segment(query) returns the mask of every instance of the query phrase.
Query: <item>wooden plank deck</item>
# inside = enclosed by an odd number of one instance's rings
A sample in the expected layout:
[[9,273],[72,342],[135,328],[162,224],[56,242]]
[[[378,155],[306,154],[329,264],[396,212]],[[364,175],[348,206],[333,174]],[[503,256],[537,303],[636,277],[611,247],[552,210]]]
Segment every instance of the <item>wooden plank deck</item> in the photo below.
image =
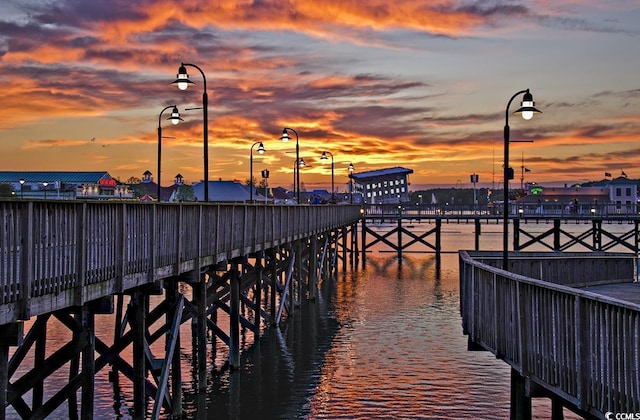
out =
[[589,286],[581,289],[584,290],[628,302],[633,304],[640,305],[640,282],[634,282],[618,283],[601,285]]

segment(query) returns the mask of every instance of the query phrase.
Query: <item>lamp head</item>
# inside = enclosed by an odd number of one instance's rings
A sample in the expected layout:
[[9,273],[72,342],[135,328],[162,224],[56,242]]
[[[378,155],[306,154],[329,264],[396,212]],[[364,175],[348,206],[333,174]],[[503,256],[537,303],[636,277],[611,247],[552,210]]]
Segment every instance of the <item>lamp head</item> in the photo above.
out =
[[299,167],[304,167],[305,165],[304,159],[302,158],[300,158],[298,163],[299,165]]
[[266,150],[264,147],[262,142],[260,142],[257,150],[259,154],[264,154]]
[[290,139],[289,138],[288,132],[286,128],[284,128],[280,139],[284,142],[286,142]]
[[20,178],[19,183],[22,185],[26,182],[25,179],[21,179]]
[[177,85],[177,87],[181,90],[186,90],[190,84],[195,84],[189,78],[186,68],[183,63],[179,68],[176,80],[171,83]]
[[518,115],[518,113],[522,115],[523,119],[528,120],[532,119],[535,113],[541,113],[541,111],[535,108],[535,104],[533,100],[532,94],[527,90],[524,95],[521,103],[521,107],[513,113]]
[[44,187],[47,187],[48,185],[48,181],[47,183],[46,181],[42,183]]
[[353,172],[355,169],[353,163],[350,163],[348,167],[349,172]]
[[180,121],[184,121],[183,120],[180,116],[178,109],[176,106],[174,106],[170,117],[166,118],[171,121],[173,125],[177,125]]
[[324,161],[324,160],[328,160],[328,159],[327,155],[325,151],[323,151],[320,159]]

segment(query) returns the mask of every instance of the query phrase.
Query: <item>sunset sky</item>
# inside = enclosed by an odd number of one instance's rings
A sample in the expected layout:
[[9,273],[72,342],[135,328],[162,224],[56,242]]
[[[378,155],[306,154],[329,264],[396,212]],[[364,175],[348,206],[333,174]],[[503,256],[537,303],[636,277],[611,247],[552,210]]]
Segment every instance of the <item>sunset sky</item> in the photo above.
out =
[[[205,72],[209,99],[209,179],[248,180],[251,145],[262,140],[268,153],[254,156],[254,178],[267,167],[270,171],[269,185],[292,188],[295,143],[279,141],[284,125],[299,133],[300,155],[309,166],[299,171],[306,189],[331,187],[331,165],[319,160],[323,149],[334,154],[336,189],[344,190],[350,161],[358,172],[396,166],[412,168],[411,190],[427,186],[469,186],[469,174],[478,173],[481,186],[502,182],[503,131],[507,101],[518,91],[529,88],[541,113],[528,122],[513,114],[509,119],[512,140],[534,140],[510,144],[511,160],[519,184],[522,162],[529,170],[524,179],[544,184],[604,179],[604,172],[640,179],[640,0],[564,0],[516,1],[456,0],[218,0],[2,0],[0,7],[0,78],[3,88],[0,121],[0,170],[106,171],[123,181],[149,170],[156,174],[158,117],[164,106],[177,105],[185,122],[174,126],[163,118],[162,185],[169,185],[178,172],[190,183],[203,179],[202,110],[184,110],[202,105],[203,80],[196,68],[187,68],[194,85],[184,92],[171,85],[181,62],[195,63]],[[512,102],[511,111],[518,109],[522,96]]]

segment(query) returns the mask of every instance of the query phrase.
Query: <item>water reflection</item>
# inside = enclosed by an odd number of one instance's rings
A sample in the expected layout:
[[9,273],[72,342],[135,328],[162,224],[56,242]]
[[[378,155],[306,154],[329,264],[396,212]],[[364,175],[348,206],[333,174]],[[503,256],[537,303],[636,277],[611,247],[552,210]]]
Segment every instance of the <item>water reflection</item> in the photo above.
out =
[[[508,367],[487,353],[466,352],[466,339],[461,334],[458,306],[458,285],[457,270],[437,270],[434,255],[418,259],[404,259],[402,265],[392,258],[369,258],[366,270],[342,274],[329,281],[323,281],[317,302],[306,302],[297,314],[282,327],[267,330],[258,344],[245,353],[242,368],[234,372],[223,370],[213,374],[208,413],[210,418],[432,418],[451,416],[501,418],[508,416]],[[445,266],[457,263],[457,256],[449,255]],[[496,396],[505,403],[496,408]]]
[[[442,255],[441,270],[432,255],[404,259],[402,265],[388,255],[369,257],[366,270],[340,274],[337,278],[322,283],[318,301],[302,305],[301,312],[279,329],[269,329],[257,345],[245,354],[242,368],[236,372],[220,372],[214,376],[208,418],[242,419],[247,418],[268,419],[319,418],[323,419],[384,418],[469,418],[500,419],[509,418],[509,367],[488,352],[468,352],[466,337],[462,335],[459,311],[459,283],[456,254]],[[534,415],[549,418],[549,401],[534,400]]]

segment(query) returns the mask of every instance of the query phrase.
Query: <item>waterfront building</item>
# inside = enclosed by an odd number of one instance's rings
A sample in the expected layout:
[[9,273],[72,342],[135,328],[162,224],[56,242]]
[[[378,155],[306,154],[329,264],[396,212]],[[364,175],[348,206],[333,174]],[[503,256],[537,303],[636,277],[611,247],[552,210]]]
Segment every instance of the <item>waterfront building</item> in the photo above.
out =
[[401,167],[389,168],[357,173],[352,173],[348,176],[354,181],[354,193],[362,195],[365,203],[372,204],[399,203],[405,203],[410,201],[409,192],[409,184],[408,175],[413,173],[413,170]]
[[16,197],[27,199],[63,199],[67,200],[80,199],[99,199],[132,198],[134,193],[125,185],[112,178],[107,171],[88,172],[76,171],[0,171],[0,183],[10,184],[15,192]]
[[[225,181],[221,179],[217,181],[209,181],[209,201],[218,202],[223,202],[240,203],[249,202],[250,198],[250,192],[247,185],[244,185],[236,181]],[[198,201],[204,201],[204,182],[200,182],[193,184],[193,191]],[[264,201],[264,195],[260,195],[259,193],[261,189],[253,187],[254,191],[253,196],[254,200],[260,202]]]
[[637,182],[621,176],[612,180],[607,180],[584,187],[579,185],[560,187],[544,187],[537,185],[530,186],[529,194],[518,199],[517,203],[522,205],[535,204],[540,205],[540,211],[548,211],[556,208],[567,211],[586,213],[600,206],[613,207],[615,213],[635,213],[638,206],[638,193]]

